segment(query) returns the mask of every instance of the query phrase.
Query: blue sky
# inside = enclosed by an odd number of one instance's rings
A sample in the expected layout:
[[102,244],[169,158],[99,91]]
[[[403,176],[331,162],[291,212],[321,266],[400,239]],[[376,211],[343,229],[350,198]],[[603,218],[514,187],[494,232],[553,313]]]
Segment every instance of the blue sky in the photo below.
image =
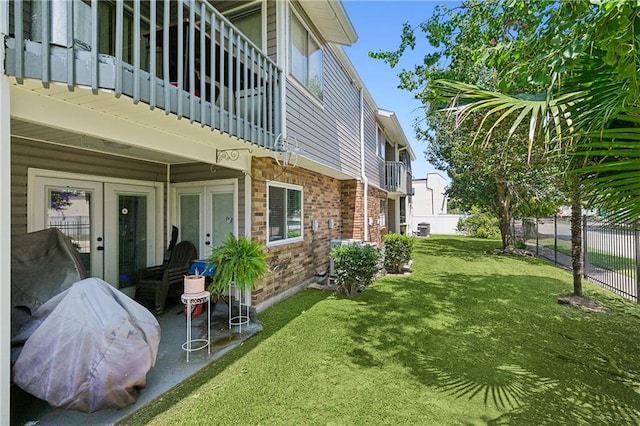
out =
[[424,154],[426,145],[416,140],[412,125],[415,119],[424,117],[418,101],[414,99],[411,93],[397,88],[399,81],[397,74],[404,68],[410,68],[415,64],[422,61],[426,48],[425,43],[419,44],[416,51],[409,51],[395,68],[391,69],[385,62],[368,58],[368,51],[393,50],[398,47],[403,24],[407,22],[414,27],[432,16],[434,6],[445,2],[427,1],[343,0],[343,4],[359,36],[358,40],[353,46],[345,47],[346,52],[379,108],[394,111],[397,115],[406,136],[416,156],[416,160],[413,164],[413,178],[424,178],[429,172],[437,172],[446,177],[446,173],[438,171],[426,161]]

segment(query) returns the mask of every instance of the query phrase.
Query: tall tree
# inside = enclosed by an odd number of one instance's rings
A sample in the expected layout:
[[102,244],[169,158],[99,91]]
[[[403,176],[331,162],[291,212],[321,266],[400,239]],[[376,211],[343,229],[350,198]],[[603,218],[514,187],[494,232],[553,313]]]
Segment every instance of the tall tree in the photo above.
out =
[[419,138],[428,142],[426,153],[427,159],[439,169],[447,172],[452,181],[446,194],[468,210],[473,206],[477,206],[484,210],[492,213],[498,218],[503,250],[512,251],[514,246],[511,223],[514,212],[530,212],[543,204],[547,205],[557,200],[557,187],[554,183],[557,177],[552,162],[546,161],[542,155],[536,155],[528,161],[526,143],[516,143],[507,136],[508,127],[494,133],[491,143],[484,146],[473,142],[475,131],[472,124],[463,125],[456,128],[450,116],[442,112],[432,110],[429,117],[430,129],[419,133]]
[[[411,91],[425,104],[426,120],[416,126],[417,136],[428,143],[427,156],[441,170],[447,171],[452,180],[450,193],[465,197],[472,204],[477,204],[494,213],[499,219],[503,248],[511,251],[514,244],[510,223],[513,211],[518,207],[519,200],[540,198],[544,184],[538,185],[540,174],[531,173],[533,166],[542,171],[541,153],[527,150],[527,129],[510,132],[510,125],[495,122],[493,126],[465,126],[461,129],[454,116],[441,113],[445,105],[427,83],[432,80],[444,78],[457,80],[495,88],[504,87],[519,88],[523,80],[519,73],[506,74],[502,73],[504,59],[500,46],[521,41],[533,30],[539,21],[539,14],[532,13],[535,9],[524,7],[505,8],[502,3],[493,1],[468,1],[457,7],[437,6],[433,15],[417,28],[404,25],[399,48],[395,51],[370,53],[372,57],[382,59],[394,67],[406,49],[416,48],[418,42],[417,29],[435,50],[425,54],[423,62],[400,72],[400,87]],[[544,9],[549,2],[544,2],[538,9]]]
[[507,93],[467,85],[462,82],[433,82],[429,88],[457,104],[456,110],[462,120],[468,119],[483,111],[490,122],[513,122],[513,130],[526,121],[530,129],[529,144],[534,146],[536,129],[541,128],[546,144],[555,148],[568,146],[574,157],[583,159],[581,166],[574,171],[583,184],[572,187],[572,254],[574,266],[574,293],[580,295],[582,290],[578,271],[582,264],[580,258],[580,200],[583,193],[592,201],[616,213],[616,219],[637,221],[640,211],[640,90],[639,70],[640,65],[640,5],[634,2],[618,1],[604,1],[588,3],[560,2],[556,8],[549,10],[543,24],[526,46],[530,51],[538,50],[538,65],[549,72],[551,82],[546,91],[528,95]]
[[[474,119],[478,113],[486,116],[477,125],[477,129],[485,129],[482,141],[484,147],[491,143],[495,130],[508,124],[510,136],[522,131],[523,124],[528,130],[528,148],[530,155],[542,145],[547,153],[553,153],[562,168],[567,146],[573,152],[580,141],[593,140],[594,121],[590,112],[596,109],[606,121],[620,105],[613,92],[630,85],[637,98],[637,76],[634,81],[617,78],[610,80],[612,67],[619,75],[633,79],[637,74],[638,37],[634,30],[639,27],[635,3],[623,1],[552,1],[498,0],[485,2],[465,1],[457,8],[438,8],[432,17],[417,28],[404,26],[399,49],[394,52],[379,52],[371,55],[394,65],[405,50],[416,46],[416,29],[420,31],[437,51],[425,55],[424,61],[413,69],[400,72],[400,86],[413,92],[429,106],[454,103],[457,122]],[[581,190],[605,189],[617,175],[609,173],[602,175],[604,165],[594,165],[586,185],[579,184],[580,174],[569,173],[572,205],[580,206]],[[595,55],[601,57],[600,63],[609,66],[609,71],[601,75],[603,86],[598,101],[589,97],[592,89],[587,82],[588,74],[578,70],[595,70],[585,59]],[[574,218],[572,222],[572,249],[574,269],[574,291],[581,294],[582,259],[580,242],[581,222]],[[626,200],[624,211],[631,211],[629,200],[634,198],[634,189],[629,180],[617,179],[618,195],[605,190],[599,197],[609,202]],[[568,92],[557,92],[560,82],[566,87],[566,76],[577,76],[583,80]],[[605,155],[607,135],[600,133],[606,144],[587,148],[590,156],[596,152]],[[633,147],[618,145],[629,162],[633,157]],[[483,69],[495,74],[496,82],[483,81]],[[545,126],[544,138],[538,138],[537,128]],[[581,127],[589,130],[581,135],[573,130]],[[623,80],[628,84],[613,88]],[[564,166],[577,164],[565,161]],[[617,167],[606,161],[608,167]],[[589,106],[584,100],[593,101]]]

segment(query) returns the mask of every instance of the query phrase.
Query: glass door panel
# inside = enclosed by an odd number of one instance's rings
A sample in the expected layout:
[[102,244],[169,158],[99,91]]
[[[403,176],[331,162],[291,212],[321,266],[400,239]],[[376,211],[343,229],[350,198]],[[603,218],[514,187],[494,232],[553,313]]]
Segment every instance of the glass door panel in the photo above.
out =
[[106,237],[105,246],[105,280],[120,289],[135,285],[137,281],[138,270],[144,267],[155,264],[156,215],[155,200],[156,189],[152,187],[124,184],[117,184],[105,183],[105,233]]
[[146,196],[136,195],[118,195],[119,218],[118,239],[118,287],[120,288],[137,284],[137,271],[147,265],[147,242],[149,238],[147,224],[147,200]]
[[59,229],[70,238],[74,246],[78,249],[82,263],[89,276],[103,278],[103,228],[102,215],[103,197],[102,184],[68,179],[37,177],[35,181],[35,208],[33,209],[34,217],[29,231],[55,227]]
[[227,234],[231,233],[235,234],[234,201],[234,193],[211,193],[211,199],[210,211],[211,213],[210,220],[211,238],[210,236],[211,247],[215,247],[220,246],[225,239]]
[[230,231],[237,236],[238,229],[236,221],[237,209],[236,184],[228,181],[219,184],[209,185],[180,186],[175,189],[176,208],[175,213],[178,226],[180,230],[179,241],[191,241],[198,249],[200,259],[208,258],[212,247],[219,246]]
[[201,227],[200,218],[200,194],[180,194],[179,199],[180,230],[179,237],[179,241],[189,241],[199,248],[199,257],[203,257],[207,254],[202,252],[201,241],[201,235],[200,231]]

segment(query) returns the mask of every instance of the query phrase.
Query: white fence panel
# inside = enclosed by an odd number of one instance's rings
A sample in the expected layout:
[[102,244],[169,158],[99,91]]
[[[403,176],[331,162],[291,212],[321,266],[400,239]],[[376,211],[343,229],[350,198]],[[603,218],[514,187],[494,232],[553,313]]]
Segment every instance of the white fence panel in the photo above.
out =
[[413,216],[412,221],[412,230],[414,235],[417,235],[418,231],[418,225],[421,223],[430,223],[430,234],[457,234],[456,227],[459,219],[467,216],[468,215],[456,214],[444,214],[442,215]]

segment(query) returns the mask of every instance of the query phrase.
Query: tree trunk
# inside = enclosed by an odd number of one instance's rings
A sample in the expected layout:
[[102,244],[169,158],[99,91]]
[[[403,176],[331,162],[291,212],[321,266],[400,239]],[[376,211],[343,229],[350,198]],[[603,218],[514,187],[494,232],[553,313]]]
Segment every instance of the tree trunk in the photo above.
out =
[[582,240],[582,213],[580,192],[579,188],[574,188],[571,193],[571,244],[572,248],[571,250],[574,294],[577,296],[582,296],[582,279],[583,271]]
[[497,197],[499,224],[503,246],[503,250],[514,250],[514,243],[511,228],[510,203],[510,199],[507,193],[506,184],[502,181],[496,180]]

